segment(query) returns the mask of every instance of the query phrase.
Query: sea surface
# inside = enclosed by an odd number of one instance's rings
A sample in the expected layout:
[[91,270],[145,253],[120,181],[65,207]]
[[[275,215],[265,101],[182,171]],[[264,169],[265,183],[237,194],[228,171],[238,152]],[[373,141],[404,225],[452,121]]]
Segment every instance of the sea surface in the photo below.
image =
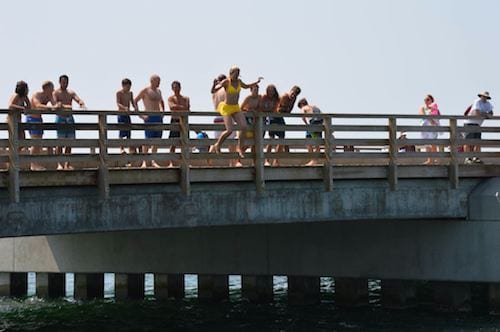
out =
[[403,310],[383,310],[379,302],[380,284],[376,281],[370,281],[370,306],[364,308],[350,309],[337,308],[333,300],[334,281],[330,278],[321,278],[322,302],[316,305],[298,306],[288,305],[286,296],[287,286],[287,277],[274,277],[275,302],[271,304],[259,305],[248,303],[241,298],[241,279],[237,276],[230,276],[230,302],[218,304],[200,303],[197,299],[197,277],[193,275],[186,275],[186,298],[182,300],[155,301],[153,291],[153,276],[148,274],[145,281],[146,300],[114,302],[114,274],[105,274],[105,299],[94,301],[75,301],[72,294],[73,284],[73,274],[67,274],[67,297],[59,300],[43,300],[35,297],[35,275],[30,273],[29,280],[28,298],[20,299],[0,298],[0,332],[9,331],[215,331],[378,331],[382,332],[395,331],[451,331],[478,332],[500,331],[500,317],[490,315],[484,310],[461,313],[439,313],[429,307],[421,306],[415,309]]

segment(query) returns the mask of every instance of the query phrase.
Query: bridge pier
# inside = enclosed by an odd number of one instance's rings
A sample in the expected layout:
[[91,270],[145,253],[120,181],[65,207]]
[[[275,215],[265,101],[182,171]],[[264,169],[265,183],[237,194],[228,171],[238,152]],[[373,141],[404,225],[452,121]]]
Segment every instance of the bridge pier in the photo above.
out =
[[198,277],[198,299],[202,301],[211,301],[218,302],[225,301],[229,299],[229,279],[228,275],[215,275],[200,274]]
[[463,282],[452,282],[434,281],[431,285],[433,293],[433,299],[434,305],[437,310],[448,311],[470,311],[471,307],[471,288],[469,283]]
[[115,274],[115,299],[119,300],[130,299],[138,300],[144,298],[145,287],[144,286],[144,273],[124,274],[118,273],[120,274]]
[[369,301],[368,292],[368,283],[367,279],[347,278],[335,278],[335,293],[334,295],[336,306],[352,307],[368,305]]
[[488,291],[489,299],[489,307],[490,313],[496,315],[500,315],[500,283],[491,283],[490,282]]
[[65,273],[36,273],[36,295],[40,298],[61,298],[66,296],[66,277]]
[[298,305],[305,304],[312,304],[319,303],[320,299],[320,277],[289,276],[288,277],[288,300],[290,304]]
[[77,299],[83,299],[81,300],[89,299],[93,299],[104,298],[104,273],[74,273],[74,297]]
[[171,298],[180,299],[184,298],[185,294],[185,282],[183,274],[154,274],[154,292],[156,299],[166,299]]
[[28,281],[28,274],[24,272],[18,273],[6,273],[2,272],[0,275],[0,296],[4,296],[21,297],[27,295]]
[[381,302],[383,307],[391,309],[403,309],[416,306],[417,304],[417,289],[415,281],[397,280],[381,280]]
[[242,297],[253,303],[268,303],[273,301],[274,294],[273,293],[273,276],[252,276],[246,275],[241,277]]

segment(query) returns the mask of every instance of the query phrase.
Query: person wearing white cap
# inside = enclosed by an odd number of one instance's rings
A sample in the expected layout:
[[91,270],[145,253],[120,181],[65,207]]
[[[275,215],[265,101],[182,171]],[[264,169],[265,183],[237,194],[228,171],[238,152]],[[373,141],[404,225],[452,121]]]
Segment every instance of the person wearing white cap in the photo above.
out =
[[[493,106],[491,102],[490,103],[491,98],[490,93],[486,91],[478,94],[479,98],[475,100],[471,107],[470,112],[466,115],[472,118],[465,119],[464,125],[470,129],[474,128],[474,132],[468,132],[465,139],[481,139],[481,134],[480,127],[483,123],[484,119],[493,116]],[[476,145],[465,145],[465,152],[480,152],[481,147]],[[466,164],[479,163],[483,163],[477,156],[472,158],[466,158],[465,161]]]

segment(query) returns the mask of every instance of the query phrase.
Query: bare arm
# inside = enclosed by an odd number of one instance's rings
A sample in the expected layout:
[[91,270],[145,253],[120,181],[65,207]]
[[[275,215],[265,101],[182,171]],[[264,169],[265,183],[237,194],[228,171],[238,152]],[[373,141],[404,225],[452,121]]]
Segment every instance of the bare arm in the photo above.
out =
[[135,111],[138,111],[139,109],[137,104],[133,96],[133,92],[129,92],[131,93],[131,100],[132,106],[133,106]]
[[164,112],[165,110],[165,103],[160,90],[158,90],[159,93],[161,97],[160,102],[160,110]]
[[79,96],[74,92],[71,93],[72,99],[73,100],[74,100],[78,103],[81,108],[85,107],[85,104],[83,100],[79,98]]
[[18,105],[19,100],[20,100],[18,95],[15,95],[10,98],[8,108],[11,109],[12,109],[22,110],[27,109],[23,106]]
[[[146,93],[147,89],[148,88],[144,88],[144,89],[140,91],[140,92],[135,99],[133,99],[135,104],[138,105],[139,101],[141,101],[144,97]],[[139,110],[139,108],[136,109]]]
[[259,77],[257,81],[253,82],[254,83],[247,84],[240,80],[241,86],[246,89],[251,88],[254,86],[258,85],[261,81],[264,78],[260,77]]
[[241,105],[241,109],[244,111],[248,111],[249,105],[251,98],[251,96],[247,96],[244,100]]
[[229,83],[228,79],[224,79],[223,81],[219,82],[219,83],[214,85],[212,89],[212,93],[214,93],[218,91],[222,88],[224,88],[226,89]]

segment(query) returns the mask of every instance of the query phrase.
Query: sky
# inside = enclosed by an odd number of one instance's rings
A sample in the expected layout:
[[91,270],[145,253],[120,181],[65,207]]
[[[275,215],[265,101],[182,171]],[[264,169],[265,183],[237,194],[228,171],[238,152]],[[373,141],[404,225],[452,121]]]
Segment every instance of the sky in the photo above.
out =
[[250,82],[263,75],[262,90],[272,82],[282,94],[296,84],[302,87],[302,96],[328,113],[373,113],[416,114],[426,93],[433,94],[443,114],[460,115],[480,91],[488,90],[495,99],[500,96],[500,45],[497,40],[500,35],[500,2],[496,0],[272,0],[233,1],[213,0],[154,1],[112,0],[27,0],[23,1],[1,0],[0,43],[3,47],[0,65],[0,102],[5,108],[18,80],[27,80],[32,92],[40,90],[42,82],[48,79],[56,82],[60,74],[70,75],[70,85],[92,110],[115,109],[115,94],[123,77],[132,78],[135,93],[148,84],[150,74],[161,75],[163,96],[169,96],[171,80],[181,80],[184,95],[190,96],[192,111],[212,111],[210,89],[213,78],[221,73],[227,73],[232,64],[240,67],[243,81]]

